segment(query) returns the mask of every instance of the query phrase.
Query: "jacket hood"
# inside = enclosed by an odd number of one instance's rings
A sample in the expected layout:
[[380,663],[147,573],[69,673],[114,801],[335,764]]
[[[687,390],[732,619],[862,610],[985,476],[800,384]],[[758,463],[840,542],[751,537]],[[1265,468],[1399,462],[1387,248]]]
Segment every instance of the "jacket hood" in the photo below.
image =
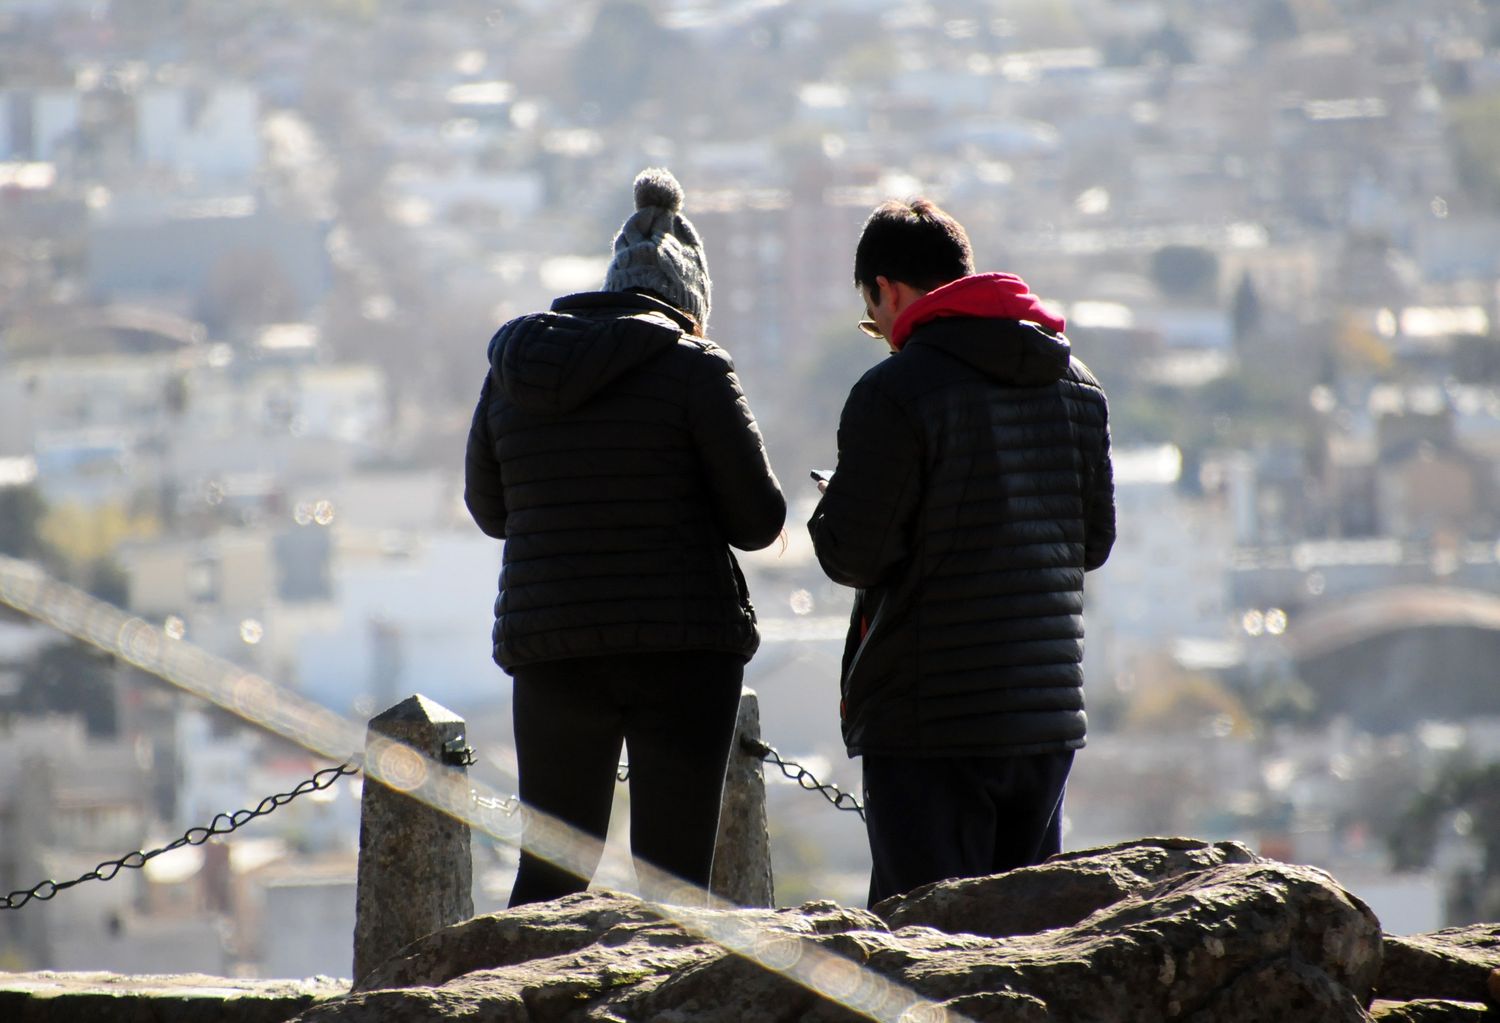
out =
[[950,317],[983,317],[1012,319],[1038,323],[1053,333],[1061,334],[1065,328],[1064,318],[1047,307],[1017,275],[1003,273],[984,273],[964,276],[934,289],[917,299],[898,316],[892,328],[891,344],[899,351],[915,328],[938,319]]
[[899,349],[910,343],[934,347],[1003,383],[1015,386],[1044,386],[1063,378],[1070,364],[1071,344],[1061,332],[1065,321],[1045,307],[1017,276],[1005,274],[982,274],[961,278],[930,292],[903,311],[892,331]]
[[1054,383],[1066,374],[1070,365],[1071,345],[1066,336],[1051,334],[1034,323],[1005,318],[948,318],[925,324],[912,334],[909,343],[938,349],[1004,384],[1015,386],[1043,386]]
[[595,292],[557,298],[549,311],[531,314],[505,323],[489,343],[492,381],[501,394],[517,406],[532,412],[562,414],[580,406],[617,378],[674,346],[685,332],[686,323],[674,308],[651,297],[629,293]]

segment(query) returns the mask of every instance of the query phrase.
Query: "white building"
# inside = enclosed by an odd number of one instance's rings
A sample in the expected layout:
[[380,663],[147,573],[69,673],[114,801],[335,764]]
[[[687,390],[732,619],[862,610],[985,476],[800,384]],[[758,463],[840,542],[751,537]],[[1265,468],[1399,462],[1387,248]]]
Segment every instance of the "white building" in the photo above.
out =
[[139,159],[148,166],[165,168],[179,175],[201,181],[242,181],[258,170],[263,154],[258,132],[259,98],[254,89],[245,85],[223,85],[204,90],[159,85],[143,89],[138,102],[137,142]]
[[41,161],[53,161],[66,146],[76,138],[80,122],[81,98],[76,91],[69,89],[39,89],[34,96],[32,110],[32,157]]
[[1107,565],[1087,578],[1086,647],[1095,678],[1109,678],[1139,654],[1171,647],[1182,639],[1223,639],[1227,612],[1227,574],[1232,546],[1232,531],[1227,516],[1214,500],[1185,492],[1180,485],[1183,468],[1182,453],[1175,445],[1117,449],[1113,454],[1119,534]]
[[0,89],[0,161],[17,160],[51,162],[75,139],[80,123],[81,98],[75,90],[66,88]]
[[[500,562],[500,544],[472,529],[424,536],[378,531],[341,537],[334,614],[321,628],[304,630],[297,638],[294,672],[306,696],[340,711],[372,715],[412,693],[423,693],[465,717],[477,706],[510,698],[510,681],[491,660],[490,629]],[[344,514],[346,524],[358,518],[358,508]],[[392,626],[382,637],[380,623]]]

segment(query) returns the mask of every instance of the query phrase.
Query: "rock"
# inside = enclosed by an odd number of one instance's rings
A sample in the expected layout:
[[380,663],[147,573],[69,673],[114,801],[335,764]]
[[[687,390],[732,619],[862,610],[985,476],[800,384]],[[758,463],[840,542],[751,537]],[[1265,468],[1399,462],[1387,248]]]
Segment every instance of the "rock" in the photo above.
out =
[[436,933],[441,938],[415,941],[355,984],[354,991],[388,988],[432,987],[475,970],[498,968],[567,954],[587,947],[616,925],[658,919],[640,901],[576,894],[547,905],[556,912],[500,913],[476,917]]
[[[299,1023],[382,1023],[483,1019],[487,1023],[637,1019],[676,1023],[838,1023],[872,1017],[894,1019],[919,1002],[950,1013],[978,1023],[1041,1023],[1052,1020],[1122,1023],[1275,1023],[1363,1021],[1382,955],[1379,925],[1369,910],[1319,870],[1251,859],[1241,848],[1172,841],[1093,850],[1006,875],[1012,890],[1035,904],[1044,896],[1020,883],[1028,875],[1036,889],[1085,890],[1103,876],[1123,895],[1089,913],[1084,899],[1072,903],[1081,920],[1037,933],[1001,937],[941,931],[927,924],[890,927],[874,914],[823,902],[792,909],[672,909],[669,921],[631,897],[595,892],[482,917],[421,938],[372,973],[353,994],[309,1009]],[[956,905],[958,895],[936,887],[919,894],[911,905]],[[777,972],[725,948],[744,947]],[[1154,870],[1162,876],[1152,884],[1140,879]],[[1087,880],[1070,878],[1068,863]]]
[[1377,984],[1380,999],[1397,1001],[1441,999],[1483,1003],[1486,999],[1500,1007],[1500,991],[1496,990],[1495,972],[1500,969],[1500,924],[1490,923],[1447,929],[1423,935],[1402,936],[1386,935],[1384,942],[1384,961]]
[[12,1023],[273,1023],[281,1023],[322,1000],[347,993],[348,981],[320,977],[300,981],[232,979],[197,975],[131,976],[100,972],[46,972],[0,974],[0,1019]]
[[[1227,865],[1185,875],[1139,891],[1072,927],[1002,939],[987,939],[1000,955],[986,954],[984,975],[1041,998],[1056,1019],[1096,1019],[1099,1004],[1113,1004],[1117,1020],[1141,1021],[1199,1017],[1225,1023],[1256,1020],[1361,1020],[1380,964],[1380,926],[1370,911],[1319,870],[1267,862]],[[934,960],[930,977],[925,966],[908,967],[903,974],[922,991],[966,983],[962,971],[980,967],[970,956],[950,954]],[[1319,972],[1348,996],[1342,999],[1290,965],[1300,964]],[[1310,1002],[1345,1005],[1344,1011],[1327,1016],[1303,1015]],[[1294,989],[1265,986],[1267,972],[1300,978]],[[923,928],[906,928],[897,935],[936,934]]]
[[1281,958],[1251,969],[1213,996],[1204,1007],[1187,1018],[1187,1023],[1225,1023],[1266,1020],[1266,992],[1275,992],[1274,997],[1284,1020],[1329,1023],[1340,1021],[1359,1023],[1368,1019],[1359,1002],[1349,991],[1332,980],[1327,973],[1292,959]]
[[1403,1002],[1379,1000],[1371,1006],[1371,1018],[1378,1023],[1487,1023],[1493,1023],[1496,1017],[1483,1004],[1448,1000],[1426,999]]
[[967,933],[999,937],[1035,933],[1055,927],[1070,926],[1127,895],[1178,875],[1228,863],[1253,863],[1259,860],[1249,849],[1237,842],[1210,843],[1188,838],[1156,838],[1055,856],[1037,867],[987,877],[948,881],[926,885],[879,903],[873,910],[893,928],[912,925],[926,925],[950,933]]

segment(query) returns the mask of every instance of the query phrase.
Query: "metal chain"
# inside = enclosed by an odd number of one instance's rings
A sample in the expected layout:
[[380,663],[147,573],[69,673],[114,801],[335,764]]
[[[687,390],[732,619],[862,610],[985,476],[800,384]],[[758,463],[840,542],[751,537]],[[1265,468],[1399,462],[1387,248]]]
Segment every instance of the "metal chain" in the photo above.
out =
[[787,778],[795,782],[804,790],[820,792],[836,809],[858,813],[861,820],[865,819],[864,807],[853,794],[843,791],[832,783],[822,783],[801,764],[784,759],[773,747],[744,735],[741,739],[742,749],[747,753],[777,766]]
[[203,845],[210,837],[232,833],[250,821],[268,814],[299,796],[313,791],[325,789],[342,776],[359,774],[362,769],[363,757],[356,755],[341,765],[321,770],[289,791],[265,797],[255,808],[217,814],[206,827],[193,827],[168,845],[145,852],[134,851],[118,859],[104,862],[76,879],[62,882],[46,880],[27,890],[14,891],[0,898],[0,910],[17,909],[33,900],[48,901],[60,892],[86,881],[110,881],[123,869],[140,869],[151,859],[182,847]]
[[[864,807],[854,795],[843,791],[832,783],[822,783],[809,771],[797,762],[784,759],[772,746],[748,737],[741,737],[742,752],[778,766],[783,774],[805,790],[820,792],[836,809],[855,812],[864,820]],[[630,768],[628,763],[620,763],[616,775],[619,782],[628,781]]]
[[[216,815],[207,826],[191,828],[170,844],[148,851],[135,851],[115,860],[106,861],[76,879],[62,882],[46,880],[28,889],[14,891],[0,898],[0,910],[17,909],[32,901],[48,901],[62,891],[91,880],[110,881],[124,869],[140,869],[153,858],[186,846],[202,845],[211,837],[232,833],[251,821],[270,813],[301,795],[330,787],[339,777],[360,774],[364,757],[356,755],[341,765],[321,770],[289,791],[265,797],[254,808]],[[822,783],[800,763],[784,759],[774,747],[743,736],[741,743],[744,752],[777,766],[784,775],[805,790],[819,792],[836,809],[855,812],[864,820],[864,808],[855,796],[830,783]],[[472,797],[476,805],[485,810],[511,816],[520,808],[520,800],[514,794],[503,800],[480,796],[474,791]],[[629,779],[629,764],[620,764],[616,776],[621,783]],[[474,760],[470,751],[461,763],[472,764]]]
[[[819,792],[837,809],[854,812],[864,819],[864,807],[854,795],[843,791],[831,783],[822,783],[806,768],[794,761],[785,760],[775,749],[767,744],[742,736],[742,750],[747,754],[778,766],[784,775],[806,790]],[[629,779],[630,768],[628,763],[622,763],[618,766],[616,778],[620,783]]]

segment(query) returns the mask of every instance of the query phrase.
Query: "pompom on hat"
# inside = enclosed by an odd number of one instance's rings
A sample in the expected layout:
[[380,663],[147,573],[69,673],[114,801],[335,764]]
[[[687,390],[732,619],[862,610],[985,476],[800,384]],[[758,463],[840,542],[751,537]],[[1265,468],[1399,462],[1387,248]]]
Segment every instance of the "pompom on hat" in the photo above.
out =
[[614,242],[614,256],[605,276],[604,289],[610,291],[626,291],[633,288],[647,289],[694,318],[701,328],[706,328],[710,310],[711,283],[701,241],[691,222],[680,213],[685,195],[677,179],[665,168],[647,168],[636,177],[634,184],[635,211],[624,223]]

